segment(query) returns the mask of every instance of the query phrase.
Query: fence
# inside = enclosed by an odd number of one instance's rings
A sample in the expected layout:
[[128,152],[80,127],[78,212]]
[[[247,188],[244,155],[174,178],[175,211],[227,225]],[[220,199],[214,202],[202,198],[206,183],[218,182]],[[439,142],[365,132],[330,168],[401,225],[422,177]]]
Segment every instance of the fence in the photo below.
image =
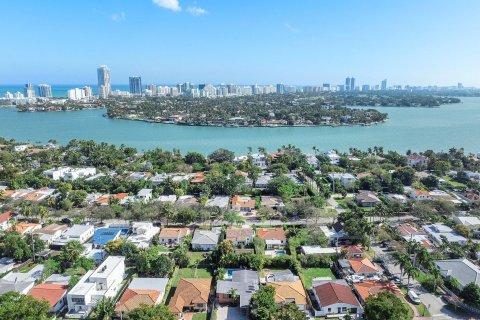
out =
[[451,303],[456,306],[467,311],[477,315],[480,315],[480,309],[475,308],[464,303],[463,303],[459,297],[454,294],[456,293],[454,293],[445,286],[441,286],[442,289],[452,298],[450,302]]

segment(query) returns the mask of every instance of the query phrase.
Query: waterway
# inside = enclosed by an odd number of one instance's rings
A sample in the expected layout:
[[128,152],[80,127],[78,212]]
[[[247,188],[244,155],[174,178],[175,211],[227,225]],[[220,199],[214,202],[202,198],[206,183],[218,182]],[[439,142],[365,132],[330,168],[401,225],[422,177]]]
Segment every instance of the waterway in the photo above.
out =
[[102,116],[106,110],[87,110],[70,112],[30,113],[18,113],[15,108],[0,108],[0,136],[21,141],[46,143],[50,139],[54,139],[63,144],[72,139],[90,139],[100,142],[106,142],[119,145],[124,144],[142,150],[161,148],[169,150],[177,148],[183,152],[196,151],[206,154],[220,147],[229,149],[239,154],[245,154],[248,147],[264,147],[268,150],[275,150],[283,145],[290,144],[297,146],[308,152],[315,146],[321,150],[336,149],[347,152],[350,147],[364,149],[375,146],[382,146],[387,150],[396,150],[403,153],[407,150],[420,151],[431,149],[436,151],[447,150],[452,147],[463,147],[467,152],[480,153],[480,98],[461,98],[463,103],[443,106],[439,108],[419,108],[377,107],[378,110],[390,114],[387,123],[371,126],[330,127],[233,128],[197,127],[157,124],[125,120],[113,120]]

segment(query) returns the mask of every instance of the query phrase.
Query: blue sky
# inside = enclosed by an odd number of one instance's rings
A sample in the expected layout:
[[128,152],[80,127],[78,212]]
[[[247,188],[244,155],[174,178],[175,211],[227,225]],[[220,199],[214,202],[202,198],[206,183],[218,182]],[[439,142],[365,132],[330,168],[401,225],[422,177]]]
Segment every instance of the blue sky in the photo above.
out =
[[206,82],[264,83],[320,84],[324,82],[342,83],[347,75],[355,76],[358,84],[378,84],[383,78],[389,78],[389,84],[451,85],[461,81],[466,85],[480,86],[480,42],[478,38],[480,27],[480,1],[476,0],[330,0],[93,0],[71,1],[37,0],[1,0],[0,7],[1,46],[0,51],[0,84],[33,83],[71,84],[96,83],[96,67],[101,64],[109,64],[113,83],[118,84],[128,83],[128,75],[141,75],[144,83]]

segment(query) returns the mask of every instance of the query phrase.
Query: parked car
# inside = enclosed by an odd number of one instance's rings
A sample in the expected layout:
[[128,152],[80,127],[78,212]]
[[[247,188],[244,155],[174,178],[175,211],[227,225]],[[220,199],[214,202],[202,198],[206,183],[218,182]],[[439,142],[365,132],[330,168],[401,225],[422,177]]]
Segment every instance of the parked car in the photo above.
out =
[[421,303],[419,296],[412,290],[408,290],[407,295],[409,299],[410,299],[413,304],[417,304],[417,305]]
[[395,276],[395,277],[390,278],[390,281],[395,284],[399,284],[401,283],[401,279],[400,278]]

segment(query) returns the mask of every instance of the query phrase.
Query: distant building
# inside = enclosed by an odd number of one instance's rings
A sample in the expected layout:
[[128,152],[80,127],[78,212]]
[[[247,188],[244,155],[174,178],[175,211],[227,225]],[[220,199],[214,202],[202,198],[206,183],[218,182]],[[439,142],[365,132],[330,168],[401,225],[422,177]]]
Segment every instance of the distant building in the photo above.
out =
[[48,98],[52,97],[52,95],[51,86],[47,84],[40,84],[38,87],[38,93],[39,97],[43,97]]
[[24,96],[27,98],[31,98],[35,97],[35,91],[33,85],[34,84],[28,83],[30,84],[26,84],[24,90]]
[[284,85],[282,84],[277,84],[276,87],[276,93],[279,94],[283,94],[284,92]]
[[370,85],[362,85],[362,92],[365,92],[370,91]]
[[387,90],[387,79],[384,79],[381,83],[381,90],[384,91],[382,90]]
[[350,84],[350,91],[354,91],[356,90],[355,83],[355,78],[353,77],[351,77]]
[[130,93],[134,95],[140,95],[142,94],[142,90],[141,77],[137,76],[133,77],[129,77],[129,83]]
[[345,80],[345,91],[351,91],[351,78],[349,77],[348,76]]
[[107,98],[110,94],[111,90],[110,75],[110,71],[107,65],[102,65],[97,69],[98,85],[98,93],[100,98]]

